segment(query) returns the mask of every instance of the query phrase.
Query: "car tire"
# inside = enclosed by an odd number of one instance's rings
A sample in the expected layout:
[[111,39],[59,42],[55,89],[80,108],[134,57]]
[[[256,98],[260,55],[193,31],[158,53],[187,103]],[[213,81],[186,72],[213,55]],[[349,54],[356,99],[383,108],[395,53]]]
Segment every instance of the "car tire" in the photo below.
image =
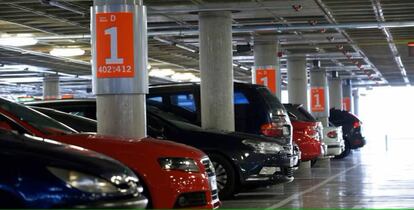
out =
[[236,191],[236,174],[234,168],[230,162],[227,159],[220,155],[216,154],[210,154],[209,157],[213,164],[215,169],[217,183],[217,187],[219,191],[219,198],[222,199],[228,199],[232,197],[235,193]]
[[351,153],[351,149],[348,141],[345,141],[345,148],[343,152],[341,154],[334,157],[336,159],[342,159],[346,157]]

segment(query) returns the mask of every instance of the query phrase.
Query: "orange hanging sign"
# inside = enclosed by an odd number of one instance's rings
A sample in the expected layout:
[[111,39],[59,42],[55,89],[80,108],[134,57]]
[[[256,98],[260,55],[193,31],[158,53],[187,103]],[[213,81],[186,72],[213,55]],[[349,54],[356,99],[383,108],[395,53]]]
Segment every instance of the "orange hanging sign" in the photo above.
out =
[[134,77],[135,67],[134,69],[133,26],[133,14],[129,12],[114,12],[112,13],[100,13],[96,14],[96,53],[97,57],[96,62],[97,73],[97,78],[113,78]]
[[351,107],[351,101],[350,97],[344,97],[343,100],[343,110],[348,111],[350,111]]
[[260,84],[268,87],[272,93],[276,94],[276,69],[274,68],[257,68],[256,71],[256,84]]
[[325,110],[325,89],[322,87],[312,87],[311,90],[311,111],[314,112],[324,112]]

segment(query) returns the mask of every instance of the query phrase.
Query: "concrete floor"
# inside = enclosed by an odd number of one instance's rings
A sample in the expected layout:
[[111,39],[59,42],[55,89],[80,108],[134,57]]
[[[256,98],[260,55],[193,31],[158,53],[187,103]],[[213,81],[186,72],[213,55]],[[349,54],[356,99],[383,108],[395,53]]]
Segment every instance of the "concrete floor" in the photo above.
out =
[[408,152],[400,151],[388,152],[382,151],[370,152],[367,147],[360,151],[355,151],[348,157],[343,160],[332,160],[318,163],[312,168],[300,169],[295,176],[296,179],[291,183],[264,188],[257,189],[253,192],[239,194],[232,200],[223,201],[223,208],[414,208],[414,159]]

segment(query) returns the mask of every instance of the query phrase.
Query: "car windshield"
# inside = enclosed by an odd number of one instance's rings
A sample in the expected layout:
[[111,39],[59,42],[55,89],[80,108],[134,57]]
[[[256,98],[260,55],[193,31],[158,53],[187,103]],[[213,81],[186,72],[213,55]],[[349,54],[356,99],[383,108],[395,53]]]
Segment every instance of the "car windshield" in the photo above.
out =
[[27,123],[33,127],[37,129],[43,133],[48,135],[53,134],[63,134],[76,133],[76,131],[65,125],[59,122],[54,120],[47,116],[31,109],[24,106],[2,98],[0,98],[0,108],[12,114],[19,119]]

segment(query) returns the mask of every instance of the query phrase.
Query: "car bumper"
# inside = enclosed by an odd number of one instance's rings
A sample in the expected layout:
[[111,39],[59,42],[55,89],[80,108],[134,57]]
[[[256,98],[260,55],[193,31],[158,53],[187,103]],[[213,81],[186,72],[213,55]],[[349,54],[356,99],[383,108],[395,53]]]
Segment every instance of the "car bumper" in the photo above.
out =
[[127,199],[115,200],[106,201],[94,202],[86,204],[76,205],[68,207],[69,208],[75,208],[96,209],[123,209],[127,208],[134,209],[142,209],[147,207],[148,201],[143,195],[141,195],[136,197]]
[[351,136],[349,141],[351,149],[355,149],[363,147],[366,143],[366,141],[364,137],[360,135],[355,135]]
[[246,164],[243,164],[241,171],[246,171],[249,173],[245,173],[241,176],[243,177],[242,184],[255,184],[255,185],[259,184],[268,185],[273,184],[284,183],[293,181],[293,168],[297,165],[299,161],[299,157],[296,153],[296,156],[286,152],[280,152],[277,154],[254,154],[250,155],[250,158],[245,160]]

